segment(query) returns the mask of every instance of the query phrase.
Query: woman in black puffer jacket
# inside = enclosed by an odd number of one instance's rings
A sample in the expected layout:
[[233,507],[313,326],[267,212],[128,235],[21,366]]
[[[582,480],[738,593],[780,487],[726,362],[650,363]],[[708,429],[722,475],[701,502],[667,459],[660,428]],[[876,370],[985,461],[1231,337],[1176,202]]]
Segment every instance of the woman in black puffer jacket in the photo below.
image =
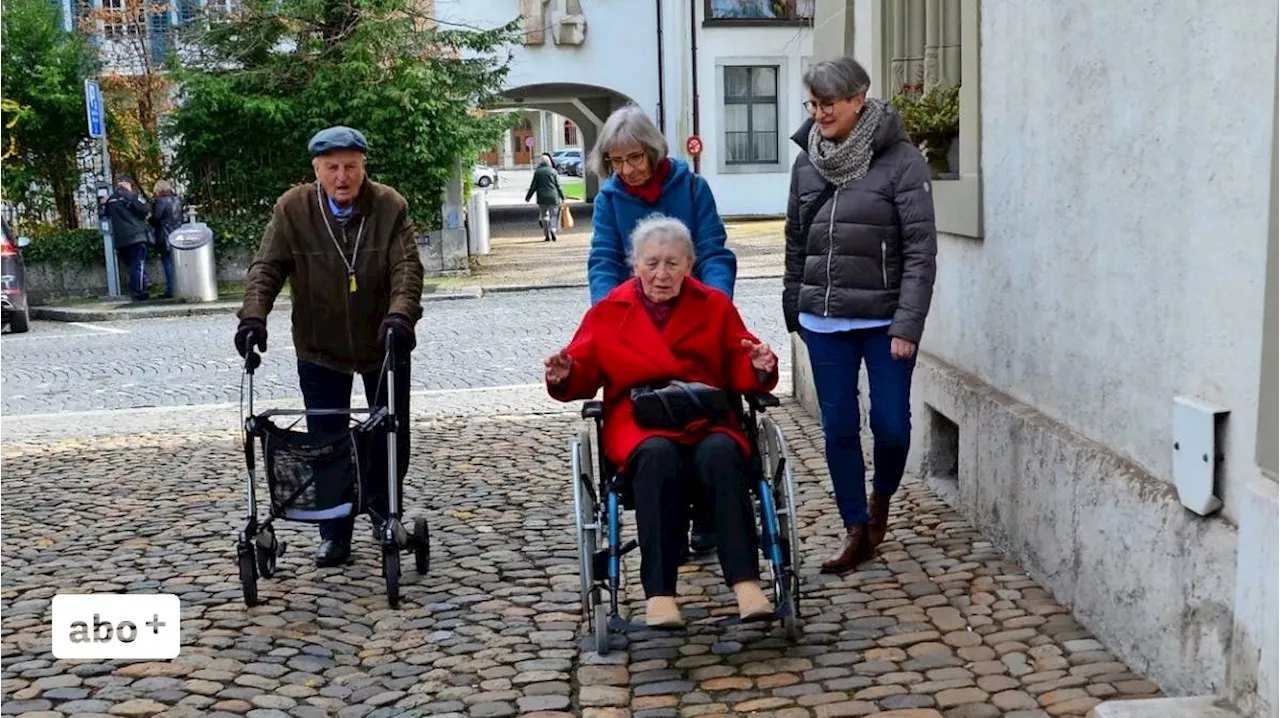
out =
[[[929,168],[921,152],[909,140],[898,112],[886,102],[865,96],[870,84],[868,73],[850,57],[815,64],[805,75],[811,118],[791,137],[803,150],[793,165],[786,225],[786,262],[783,303],[789,331],[800,332],[807,346],[822,418],[828,466],[846,533],[839,551],[821,567],[824,573],[848,572],[870,557],[886,534],[890,499],[902,479],[910,443],[910,384],[935,278],[936,238]],[[870,385],[870,424],[874,437],[874,488],[869,508],[865,490],[865,468],[859,435],[858,374],[865,361]]]

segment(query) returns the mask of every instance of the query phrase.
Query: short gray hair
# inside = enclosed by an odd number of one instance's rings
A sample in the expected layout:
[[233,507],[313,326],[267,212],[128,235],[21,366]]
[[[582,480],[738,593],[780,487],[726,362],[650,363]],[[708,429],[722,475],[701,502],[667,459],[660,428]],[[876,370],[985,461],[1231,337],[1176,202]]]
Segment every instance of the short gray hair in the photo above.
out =
[[870,86],[870,77],[866,70],[852,57],[842,57],[837,59],[820,62],[810,67],[803,77],[803,83],[817,99],[827,101],[855,97],[867,91]]
[[631,104],[614,111],[609,117],[600,131],[588,161],[590,168],[602,179],[606,179],[613,173],[607,155],[612,148],[622,144],[634,143],[640,145],[648,155],[653,167],[656,168],[659,162],[667,156],[669,149],[666,139],[650,118],[637,105]]
[[673,242],[682,246],[686,249],[691,260],[696,260],[696,250],[689,229],[681,220],[660,214],[653,214],[640,221],[633,230],[630,236],[630,263],[634,264],[638,259],[644,246],[651,242],[666,243]]
[[173,192],[174,188],[170,182],[166,180],[158,180],[154,185],[153,194],[158,195],[164,192]]
[[549,166],[553,165],[551,157],[545,153],[539,156],[538,166]]

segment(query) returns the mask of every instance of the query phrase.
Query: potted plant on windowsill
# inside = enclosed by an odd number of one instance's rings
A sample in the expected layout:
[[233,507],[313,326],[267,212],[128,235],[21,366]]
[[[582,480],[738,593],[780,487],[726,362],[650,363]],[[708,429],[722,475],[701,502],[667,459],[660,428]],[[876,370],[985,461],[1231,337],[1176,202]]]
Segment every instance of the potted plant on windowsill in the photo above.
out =
[[894,96],[892,102],[902,116],[906,130],[912,141],[924,154],[931,168],[934,179],[952,179],[958,176],[958,168],[952,147],[959,139],[959,85],[935,87],[925,93],[913,92],[899,93]]

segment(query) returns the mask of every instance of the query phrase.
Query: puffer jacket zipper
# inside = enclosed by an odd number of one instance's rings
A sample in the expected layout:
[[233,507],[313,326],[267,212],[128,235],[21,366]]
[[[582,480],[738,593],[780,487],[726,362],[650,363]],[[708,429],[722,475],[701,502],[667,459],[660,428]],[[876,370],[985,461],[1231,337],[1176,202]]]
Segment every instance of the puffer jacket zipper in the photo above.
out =
[[831,268],[834,248],[833,244],[834,226],[834,221],[838,204],[839,189],[837,188],[833,194],[832,199],[832,208],[829,219],[828,236],[828,248],[827,267],[826,290],[824,300],[824,317],[829,316],[829,303],[832,287],[832,283]]
[[887,249],[885,241],[882,240],[881,245],[881,257],[882,279],[883,288],[888,288],[887,271]]

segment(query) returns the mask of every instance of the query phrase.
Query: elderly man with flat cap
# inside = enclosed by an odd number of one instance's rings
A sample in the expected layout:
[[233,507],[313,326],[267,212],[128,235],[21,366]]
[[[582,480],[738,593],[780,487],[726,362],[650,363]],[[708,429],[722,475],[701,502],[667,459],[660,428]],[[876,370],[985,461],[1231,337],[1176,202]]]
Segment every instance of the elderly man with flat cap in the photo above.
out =
[[[386,406],[385,378],[382,372],[387,334],[394,335],[397,415],[408,414],[408,354],[416,344],[414,327],[422,313],[423,272],[405,199],[395,190],[365,177],[366,139],[360,131],[340,126],[319,131],[308,144],[317,181],[290,189],[277,200],[257,254],[250,266],[234,344],[243,358],[251,347],[267,350],[267,316],[287,279],[291,284],[292,334],[301,389],[307,409],[350,409],[354,375],[361,375],[369,407]],[[354,517],[321,521],[316,563],[321,567],[341,565],[349,559]],[[387,515],[385,451],[372,451],[364,485],[370,509],[379,516]],[[346,415],[308,417],[308,431],[332,435],[348,428]],[[409,456],[407,422],[402,422],[398,438],[399,480],[402,485]]]

